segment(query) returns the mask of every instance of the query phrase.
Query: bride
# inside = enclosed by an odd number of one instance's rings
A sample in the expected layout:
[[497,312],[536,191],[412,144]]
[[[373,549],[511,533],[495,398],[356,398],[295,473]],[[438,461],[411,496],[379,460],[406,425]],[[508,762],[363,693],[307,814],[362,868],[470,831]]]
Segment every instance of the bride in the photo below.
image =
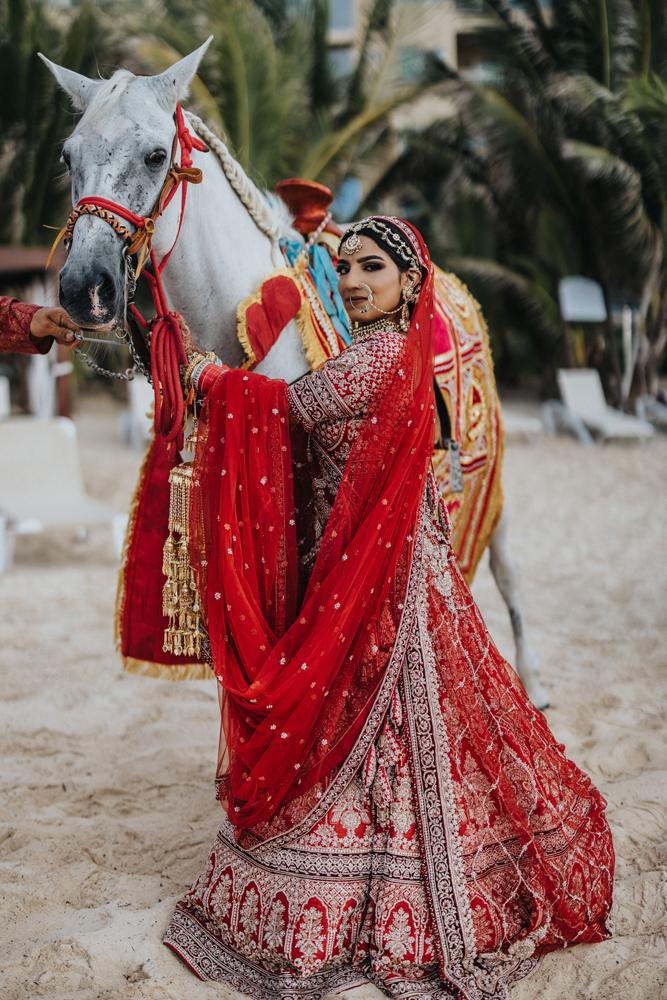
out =
[[413,226],[399,219],[374,216],[352,226],[341,239],[338,263],[339,286],[354,332],[352,347],[292,385],[222,365],[197,351],[183,326],[188,363],[184,389],[203,398],[190,500],[190,555],[206,619],[211,663],[219,683],[222,723],[217,785],[225,817],[203,872],[176,908],[164,941],[203,979],[222,982],[253,998],[316,999],[371,981],[388,996],[500,1000],[511,983],[532,973],[545,952],[610,936],[614,855],[602,798],[590,781],[564,754],[491,639],[449,545],[450,523],[430,470],[436,423],[433,383],[434,273],[425,244]]

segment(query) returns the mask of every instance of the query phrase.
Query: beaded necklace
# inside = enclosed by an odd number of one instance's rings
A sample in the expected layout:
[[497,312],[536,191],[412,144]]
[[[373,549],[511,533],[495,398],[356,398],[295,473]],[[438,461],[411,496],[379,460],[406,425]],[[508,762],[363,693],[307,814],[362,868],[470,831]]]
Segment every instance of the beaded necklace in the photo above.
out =
[[358,340],[373,332],[387,332],[385,333],[401,332],[398,324],[393,321],[382,318],[376,321],[352,328],[351,333],[351,339],[353,344],[357,344]]

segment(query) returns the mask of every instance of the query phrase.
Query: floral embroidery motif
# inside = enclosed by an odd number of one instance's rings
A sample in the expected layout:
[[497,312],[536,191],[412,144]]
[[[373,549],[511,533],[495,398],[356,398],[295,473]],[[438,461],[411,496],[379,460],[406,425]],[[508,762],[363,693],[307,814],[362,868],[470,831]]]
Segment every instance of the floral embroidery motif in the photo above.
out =
[[220,920],[224,920],[229,914],[231,907],[231,877],[227,874],[223,874],[219,881],[215,886],[211,895],[211,907],[216,916]]
[[269,952],[277,950],[284,940],[285,921],[284,917],[285,911],[285,907],[280,900],[274,898],[264,929],[264,944]]
[[237,944],[245,953],[249,953],[253,946],[253,942],[259,922],[259,897],[255,888],[251,886],[246,893],[239,912],[238,927],[236,936]]
[[409,954],[414,953],[415,939],[411,931],[410,913],[403,907],[399,907],[394,911],[385,936],[385,944],[391,953],[400,962]]
[[315,905],[305,909],[295,940],[296,946],[300,951],[304,959],[302,964],[304,968],[308,967],[317,953],[323,950],[325,938],[323,917],[321,912]]

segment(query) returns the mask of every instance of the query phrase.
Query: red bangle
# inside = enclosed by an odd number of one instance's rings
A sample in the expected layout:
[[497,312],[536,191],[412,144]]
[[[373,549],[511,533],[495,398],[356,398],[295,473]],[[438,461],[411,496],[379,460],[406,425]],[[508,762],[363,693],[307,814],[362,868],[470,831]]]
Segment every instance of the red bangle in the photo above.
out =
[[229,367],[223,364],[218,365],[212,362],[204,367],[197,380],[196,390],[199,396],[206,396],[210,390],[221,375],[230,370]]

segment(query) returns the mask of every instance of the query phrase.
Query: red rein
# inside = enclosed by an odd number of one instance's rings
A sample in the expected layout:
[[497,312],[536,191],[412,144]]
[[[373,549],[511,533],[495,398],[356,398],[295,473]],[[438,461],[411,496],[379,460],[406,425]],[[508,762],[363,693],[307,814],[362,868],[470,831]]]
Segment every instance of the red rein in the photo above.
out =
[[[201,172],[192,169],[191,152],[193,148],[203,152],[209,151],[202,141],[190,133],[185,123],[181,105],[177,104],[175,113],[177,130],[176,139],[180,147],[181,161],[180,167],[172,163],[151,216],[141,216],[105,198],[85,197],[77,205],[75,211],[85,205],[91,205],[100,210],[113,213],[135,226],[137,231],[129,246],[130,252],[134,252],[144,245],[150,253],[153,273],[144,272],[153,296],[156,314],[147,324],[134,305],[130,305],[134,316],[144,328],[152,330],[150,343],[151,373],[155,397],[154,429],[156,433],[164,436],[167,441],[175,441],[178,449],[182,449],[185,420],[185,409],[179,367],[187,361],[183,347],[177,315],[168,310],[161,275],[180,234],[186,202],[187,182],[197,183],[201,182]],[[180,184],[182,188],[182,203],[178,230],[174,244],[158,265],[152,245],[154,223],[171,201]]]

